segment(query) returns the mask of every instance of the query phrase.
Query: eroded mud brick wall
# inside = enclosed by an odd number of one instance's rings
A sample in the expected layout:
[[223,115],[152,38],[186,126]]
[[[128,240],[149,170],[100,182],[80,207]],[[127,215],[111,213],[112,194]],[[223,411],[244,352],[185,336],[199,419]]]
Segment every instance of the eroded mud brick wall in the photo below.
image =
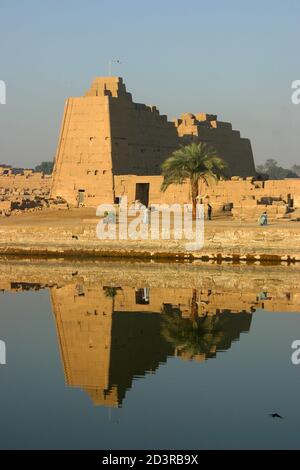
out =
[[53,174],[53,182],[51,190],[51,197],[61,196],[71,204],[77,205],[79,196],[85,204],[92,206],[104,202],[110,203],[113,198],[110,127],[109,118],[109,96],[102,94],[102,96],[89,96],[77,98],[69,98],[66,102],[58,146]]
[[4,194],[17,195],[23,195],[24,193],[29,195],[34,193],[40,195],[45,195],[49,194],[51,181],[51,175],[45,175],[40,172],[35,172],[32,170],[22,170],[22,172],[15,174],[12,167],[0,167],[0,195]]
[[[300,209],[300,179],[293,179],[262,181],[257,181],[253,178],[232,177],[232,179],[221,181],[208,187],[200,183],[199,188],[199,192],[205,205],[208,202],[212,205],[215,212],[223,209],[224,205],[229,204],[233,204],[234,215],[240,215],[241,213],[247,218],[256,220],[261,211],[265,210],[266,206],[262,205],[264,199],[274,198],[278,201],[268,206],[268,212],[271,217],[273,211],[275,215],[282,216],[286,213],[287,205],[296,209]],[[191,202],[190,187],[188,181],[181,185],[172,185],[163,193],[159,190],[163,181],[163,176],[149,176],[121,175],[115,177],[115,193],[117,197],[127,196],[129,205],[135,200],[137,184],[149,183],[149,204],[185,204]]]
[[[231,124],[219,122],[215,115],[201,114],[194,115],[187,113],[170,123],[165,115],[160,115],[156,107],[132,102],[131,94],[127,92],[122,79],[118,77],[97,77],[84,97],[67,99],[66,103],[53,174],[52,197],[62,196],[70,203],[76,205],[78,201],[87,206],[96,206],[101,203],[111,203],[120,191],[115,191],[114,184],[118,185],[121,179],[147,176],[151,177],[160,175],[162,162],[181,144],[186,144],[192,141],[203,141],[212,144],[228,163],[228,175],[253,176],[255,172],[251,145],[249,139],[242,139],[239,132],[232,130]],[[183,196],[181,189],[177,186],[172,188],[172,200],[176,201],[176,197],[186,199],[186,189]],[[164,198],[155,188],[155,199]],[[136,189],[128,188],[132,192]]]
[[130,174],[139,175],[157,175],[161,174],[161,165],[166,158],[178,147],[178,139],[176,130],[172,122],[167,121],[167,116],[160,114],[156,107],[133,102],[130,94],[126,92],[124,84],[119,82],[118,98],[114,97],[110,98],[110,120],[111,130],[113,171],[114,175]]
[[251,144],[250,140],[245,138],[241,138],[239,131],[233,130],[230,123],[218,121],[216,115],[201,113],[194,115],[190,113],[184,113],[174,122],[177,129],[180,141],[184,146],[192,142],[206,142],[217,150],[218,154],[228,163],[227,176],[230,177],[236,175],[246,177],[255,175],[255,167]]
[[27,169],[15,169],[10,166],[0,166],[0,215],[8,214],[13,209],[17,207],[21,207],[24,202],[31,204],[32,200],[34,205],[37,200],[38,201],[44,200],[49,198],[51,182],[51,175],[45,175],[42,173]]
[[[133,103],[131,96],[127,91],[121,78],[115,77],[102,77],[94,80],[90,90],[86,93],[85,97],[68,99],[66,103],[53,176],[52,197],[61,196],[72,204],[76,204],[80,196],[85,205],[93,206],[102,203],[109,203],[114,202],[113,174],[159,175],[160,171],[160,165],[164,160],[178,145],[177,133],[173,124],[167,121],[166,116],[160,116],[155,107],[149,107],[142,104]],[[78,195],[79,191],[84,194]]]

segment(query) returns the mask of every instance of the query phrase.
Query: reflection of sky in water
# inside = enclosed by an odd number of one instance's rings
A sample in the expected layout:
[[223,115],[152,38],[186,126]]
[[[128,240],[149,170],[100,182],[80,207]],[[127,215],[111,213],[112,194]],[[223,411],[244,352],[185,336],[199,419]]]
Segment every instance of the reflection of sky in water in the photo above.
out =
[[[216,357],[202,362],[198,360],[187,361],[185,357],[174,357],[174,348],[158,338],[160,327],[153,314],[144,312],[152,301],[150,291],[135,291],[135,303],[142,313],[144,331],[139,331],[141,337],[136,341],[139,311],[123,312],[118,311],[112,325],[111,342],[107,344],[108,359],[99,351],[99,361],[108,361],[108,376],[127,384],[121,408],[94,406],[90,396],[81,388],[65,386],[64,367],[74,367],[72,355],[76,349],[69,349],[70,357],[61,357],[60,349],[64,340],[70,347],[77,338],[58,338],[47,290],[15,294],[3,292],[0,297],[0,338],[7,342],[7,366],[0,366],[1,394],[0,408],[1,418],[1,448],[217,448],[298,448],[300,368],[291,364],[291,342],[300,337],[300,316],[292,313],[269,313],[258,310],[252,314],[248,333],[234,334],[225,348],[227,352],[217,352]],[[133,377],[133,381],[128,384],[129,373],[142,376],[152,363],[156,370],[141,378]],[[108,291],[106,302],[122,302],[116,298],[122,294],[121,290],[116,293]],[[284,420],[274,420],[267,415],[275,410],[284,416]],[[125,331],[127,345],[123,343],[119,331]],[[243,323],[240,330],[248,331]],[[166,362],[158,365],[165,356]],[[80,329],[85,328],[83,319]]]

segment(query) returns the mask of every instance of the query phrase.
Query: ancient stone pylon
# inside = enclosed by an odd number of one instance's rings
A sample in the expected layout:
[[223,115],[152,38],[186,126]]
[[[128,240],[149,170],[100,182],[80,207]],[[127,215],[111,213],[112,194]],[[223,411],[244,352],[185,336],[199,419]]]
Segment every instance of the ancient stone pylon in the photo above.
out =
[[233,131],[230,124],[217,121],[217,117],[205,114],[185,114],[173,122],[169,122],[166,115],[160,115],[156,107],[132,102],[131,94],[127,92],[121,77],[99,77],[94,80],[90,89],[83,97],[69,98],[66,102],[55,162],[51,192],[51,197],[61,196],[73,205],[97,206],[102,203],[113,203],[119,194],[115,193],[115,178],[121,175],[126,187],[126,179],[133,175],[143,177],[147,176],[148,180],[143,179],[143,184],[150,186],[153,177],[160,175],[162,162],[179,146],[194,141],[202,141],[209,142],[229,164],[228,175],[251,176],[255,174],[254,164],[250,141],[246,139],[241,139],[238,131]]

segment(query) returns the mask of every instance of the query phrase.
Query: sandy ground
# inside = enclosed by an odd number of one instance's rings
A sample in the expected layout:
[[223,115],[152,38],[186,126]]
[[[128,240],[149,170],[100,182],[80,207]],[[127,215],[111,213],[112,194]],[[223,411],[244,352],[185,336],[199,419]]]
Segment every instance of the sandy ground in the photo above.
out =
[[46,210],[15,215],[8,217],[2,217],[0,221],[0,254],[18,254],[28,256],[35,254],[54,255],[58,253],[64,256],[130,256],[146,258],[162,257],[223,258],[238,258],[269,259],[296,262],[300,261],[300,223],[287,220],[277,220],[264,227],[259,226],[257,222],[250,221],[233,220],[230,215],[221,215],[210,221],[205,219],[204,230],[205,239],[203,248],[198,245],[190,251],[187,245],[188,240],[175,238],[171,227],[171,235],[167,239],[151,237],[151,231],[149,226],[148,239],[134,239],[128,236],[124,239],[107,239],[98,237],[96,231],[97,224],[101,219],[97,217],[95,208],[75,208],[68,210]]
[[[61,210],[47,209],[35,212],[31,212],[3,217],[0,218],[0,226],[7,225],[11,226],[14,225],[45,225],[49,224],[49,226],[58,225],[75,225],[89,223],[95,223],[95,225],[99,222],[100,218],[96,216],[96,208],[73,208],[68,210]],[[234,219],[230,216],[219,215],[215,215],[211,221],[205,220],[207,227],[214,226],[218,227],[222,226],[226,227],[257,227],[258,231],[262,228],[256,223],[258,222]],[[268,227],[277,226],[298,227],[300,231],[300,222],[296,222],[286,219],[278,219],[280,220],[270,222]]]

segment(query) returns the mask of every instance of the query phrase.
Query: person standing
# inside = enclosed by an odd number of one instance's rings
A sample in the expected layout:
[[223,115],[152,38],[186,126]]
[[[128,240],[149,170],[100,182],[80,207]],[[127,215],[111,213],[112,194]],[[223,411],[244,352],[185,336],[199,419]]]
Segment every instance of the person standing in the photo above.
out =
[[208,220],[212,220],[212,205],[211,207],[210,203],[208,203],[208,207],[207,212],[208,216]]
[[263,226],[268,225],[268,216],[266,210],[259,218],[258,223],[259,221],[260,226]]
[[144,207],[143,214],[143,223],[148,225],[149,223],[149,214],[150,216],[149,212],[150,212],[148,207]]

